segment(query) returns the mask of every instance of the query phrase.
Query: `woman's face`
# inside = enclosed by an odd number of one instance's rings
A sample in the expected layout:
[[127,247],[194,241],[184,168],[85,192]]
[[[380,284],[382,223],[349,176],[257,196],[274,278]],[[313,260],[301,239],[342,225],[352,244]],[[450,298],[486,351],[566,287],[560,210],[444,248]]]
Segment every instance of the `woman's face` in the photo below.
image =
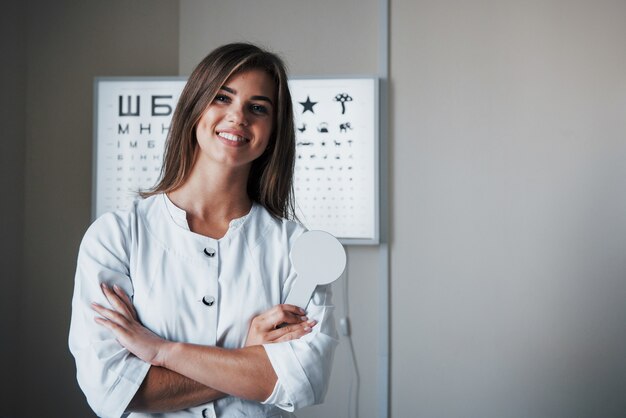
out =
[[196,133],[199,149],[199,153],[196,163],[216,163],[234,168],[249,167],[254,160],[261,156],[268,145],[273,128],[274,115],[276,103],[276,89],[275,84],[269,75],[261,70],[249,70],[230,77],[219,90],[214,100],[204,112],[196,128]]

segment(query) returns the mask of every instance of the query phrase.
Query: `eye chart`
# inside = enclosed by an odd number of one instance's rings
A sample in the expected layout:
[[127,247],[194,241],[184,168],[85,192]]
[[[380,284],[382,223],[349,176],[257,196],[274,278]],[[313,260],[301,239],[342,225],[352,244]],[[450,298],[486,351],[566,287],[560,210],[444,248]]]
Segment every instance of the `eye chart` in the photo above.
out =
[[376,243],[378,239],[378,115],[377,79],[372,78],[320,79],[291,79],[290,86],[294,108],[296,131],[296,159],[294,181],[297,215],[308,228],[327,231],[339,238],[345,243]]
[[[378,239],[378,80],[374,78],[320,78],[316,79],[291,79],[289,83],[292,96],[296,130],[296,160],[294,176],[294,186],[297,216],[310,229],[317,229],[329,232],[346,244],[376,244]],[[175,106],[186,81],[184,78],[116,77],[95,79],[94,171],[93,219],[108,211],[129,208],[139,191],[151,188],[159,178],[165,142]]]
[[137,192],[152,187],[159,178],[165,142],[169,129],[171,118],[178,99],[186,82],[186,78],[98,78],[95,82],[95,100],[94,177],[93,215],[94,219],[106,212],[128,208],[137,197]]

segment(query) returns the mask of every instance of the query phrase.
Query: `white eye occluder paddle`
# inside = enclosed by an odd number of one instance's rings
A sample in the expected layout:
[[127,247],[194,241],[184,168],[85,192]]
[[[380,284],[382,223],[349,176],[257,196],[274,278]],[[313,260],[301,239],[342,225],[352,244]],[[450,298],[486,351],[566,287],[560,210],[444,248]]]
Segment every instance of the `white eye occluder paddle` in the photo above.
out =
[[346,253],[340,242],[332,235],[323,231],[314,230],[303,233],[295,243],[290,254],[290,258],[296,272],[297,276],[285,302],[305,309],[317,285],[323,285],[328,284],[338,279],[344,271],[346,264]]

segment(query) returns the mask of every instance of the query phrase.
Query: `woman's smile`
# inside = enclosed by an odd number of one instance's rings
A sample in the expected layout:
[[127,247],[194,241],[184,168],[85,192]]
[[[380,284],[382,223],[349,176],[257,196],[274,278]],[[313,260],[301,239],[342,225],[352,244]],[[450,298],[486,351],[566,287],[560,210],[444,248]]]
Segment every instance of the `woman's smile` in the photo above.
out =
[[235,133],[223,131],[219,132],[217,132],[217,134],[220,138],[225,140],[229,142],[226,143],[230,145],[244,144],[250,142],[250,139],[244,136],[244,134]]

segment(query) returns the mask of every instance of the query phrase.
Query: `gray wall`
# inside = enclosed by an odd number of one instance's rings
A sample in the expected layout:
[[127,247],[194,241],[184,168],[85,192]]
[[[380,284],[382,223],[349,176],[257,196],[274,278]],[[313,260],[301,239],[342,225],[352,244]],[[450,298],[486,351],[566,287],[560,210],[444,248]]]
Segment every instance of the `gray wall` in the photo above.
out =
[[42,413],[49,416],[89,416],[89,411],[75,381],[73,362],[67,348],[70,303],[78,244],[91,219],[92,93],[94,77],[104,75],[175,75],[178,64],[178,2],[164,0],[106,1],[55,1],[31,0],[26,3],[26,88],[17,93],[26,106],[25,132],[21,142],[25,145],[26,160],[24,169],[16,171],[18,179],[24,172],[24,252],[21,288],[19,335],[13,342],[17,342],[20,353],[16,385],[11,393],[20,406],[6,411],[7,416],[34,416]]
[[391,55],[393,153],[392,341],[393,417],[623,417],[626,410],[626,253],[626,24],[626,3],[622,1],[487,1],[479,2],[394,0],[393,4]]
[[26,116],[24,94],[25,88],[26,56],[25,5],[20,2],[11,2],[3,8],[3,12],[0,16],[0,53],[3,58],[0,68],[0,125],[2,134],[0,136],[0,189],[2,193],[0,208],[0,272],[2,278],[0,285],[0,414],[5,410],[10,410],[15,406],[14,392],[17,363],[19,353],[17,341],[18,337],[19,294],[22,280],[24,188],[25,143],[24,139],[25,121]]
[[[487,1],[479,2],[394,0],[391,5],[391,228],[392,366],[391,417],[620,417],[626,408],[623,394],[626,388],[626,304],[626,51],[626,4],[622,1]],[[3,381],[18,380],[1,392],[0,416],[28,417],[40,412],[56,416],[91,416],[74,380],[74,367],[65,346],[76,249],[90,217],[92,81],[96,75],[185,75],[207,51],[225,42],[248,39],[284,53],[294,75],[377,73],[377,1],[320,2],[273,0],[258,2],[153,1],[29,1],[2,14],[2,54],[14,65],[3,67],[1,182],[9,199],[2,199],[1,362]],[[362,380],[361,417],[377,417],[378,287],[377,249],[350,247],[350,311]],[[346,342],[341,340],[327,404],[306,410],[301,416],[346,417],[350,368]],[[343,311],[342,289],[337,289],[338,312]]]

